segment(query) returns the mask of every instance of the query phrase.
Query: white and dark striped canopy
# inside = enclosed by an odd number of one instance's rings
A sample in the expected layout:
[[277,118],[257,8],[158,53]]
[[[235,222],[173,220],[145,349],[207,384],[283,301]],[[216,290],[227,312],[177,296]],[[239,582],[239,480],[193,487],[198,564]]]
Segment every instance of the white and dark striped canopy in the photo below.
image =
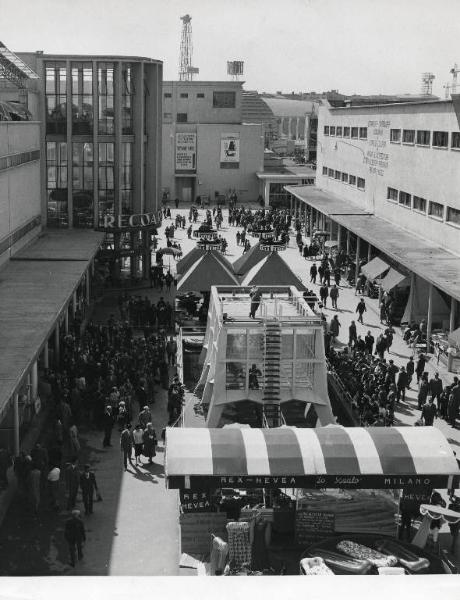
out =
[[444,435],[434,427],[420,428],[408,427],[396,428],[345,428],[338,425],[314,429],[282,427],[273,429],[246,428],[242,429],[173,428],[167,429],[166,444],[166,476],[170,488],[218,486],[261,487],[372,487],[397,488],[409,485],[429,485],[436,487],[455,486],[460,474],[456,459]]

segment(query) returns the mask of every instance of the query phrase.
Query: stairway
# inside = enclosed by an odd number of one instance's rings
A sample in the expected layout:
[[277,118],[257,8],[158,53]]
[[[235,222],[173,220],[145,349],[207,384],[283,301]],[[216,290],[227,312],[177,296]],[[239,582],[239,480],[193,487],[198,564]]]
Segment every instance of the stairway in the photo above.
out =
[[281,359],[281,325],[278,321],[266,320],[264,326],[265,332],[264,371],[264,382],[263,413],[267,427],[279,427],[281,424],[280,395],[281,375],[280,377]]

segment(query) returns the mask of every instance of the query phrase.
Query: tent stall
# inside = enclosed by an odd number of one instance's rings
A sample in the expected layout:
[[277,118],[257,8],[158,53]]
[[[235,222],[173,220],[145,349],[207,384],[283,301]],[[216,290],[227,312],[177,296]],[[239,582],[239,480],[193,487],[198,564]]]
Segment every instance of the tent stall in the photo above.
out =
[[435,427],[423,428],[402,427],[382,428],[346,428],[339,426],[328,426],[316,429],[288,427],[269,429],[242,429],[174,428],[166,430],[166,480],[169,488],[256,487],[322,488],[326,487],[391,489],[421,486],[446,489],[459,486],[460,473],[456,459],[444,435]]
[[380,258],[376,257],[371,260],[367,263],[361,267],[361,271],[367,278],[367,279],[372,281],[380,277],[390,269],[390,265]]
[[206,252],[198,258],[180,278],[177,287],[177,292],[183,293],[188,292],[194,292],[209,291],[213,285],[228,285],[232,286],[239,285],[239,282],[231,269],[218,258],[214,252]]
[[264,258],[251,268],[241,280],[241,286],[245,287],[249,287],[254,285],[259,286],[268,286],[272,285],[281,286],[294,286],[301,292],[306,291],[306,288],[299,278],[297,277],[278,253],[274,252],[268,254],[266,252]]
[[250,248],[249,251],[245,253],[233,263],[233,269],[235,273],[239,276],[243,276],[247,274],[249,270],[262,260],[267,257],[267,252],[260,249],[260,242]]
[[381,280],[380,284],[382,289],[388,292],[392,290],[396,287],[406,287],[410,285],[410,278],[391,267],[388,272]]

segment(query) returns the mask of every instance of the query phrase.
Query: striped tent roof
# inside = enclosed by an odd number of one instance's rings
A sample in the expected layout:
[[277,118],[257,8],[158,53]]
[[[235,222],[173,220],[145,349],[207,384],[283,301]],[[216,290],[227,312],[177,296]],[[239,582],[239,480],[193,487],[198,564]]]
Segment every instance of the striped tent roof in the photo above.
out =
[[[176,264],[176,270],[177,274],[183,274],[202,256],[208,251],[195,247],[180,260]],[[233,273],[233,265],[220,251],[216,250],[211,250],[207,252],[210,252],[220,262],[229,270]]]
[[212,285],[233,286],[238,286],[239,282],[231,268],[227,267],[213,252],[207,252],[199,258],[180,278],[177,287],[177,292],[198,292],[210,290]]
[[281,256],[276,251],[268,254],[259,262],[250,269],[241,280],[241,286],[248,287],[253,285],[262,286],[278,285],[279,286],[294,286],[300,291],[305,291],[306,289],[302,282],[293,272]]
[[257,244],[251,247],[248,252],[244,253],[240,258],[233,262],[233,266],[234,272],[238,275],[246,275],[250,269],[262,260],[267,257],[267,252],[261,250],[259,241]]
[[248,429],[168,428],[166,436],[166,472],[169,488],[197,488],[209,486],[262,487],[313,487],[399,488],[408,486],[425,485],[442,488],[459,486],[460,473],[456,459],[444,435],[435,427],[423,428],[345,428],[338,425],[312,429],[284,427],[272,429]]

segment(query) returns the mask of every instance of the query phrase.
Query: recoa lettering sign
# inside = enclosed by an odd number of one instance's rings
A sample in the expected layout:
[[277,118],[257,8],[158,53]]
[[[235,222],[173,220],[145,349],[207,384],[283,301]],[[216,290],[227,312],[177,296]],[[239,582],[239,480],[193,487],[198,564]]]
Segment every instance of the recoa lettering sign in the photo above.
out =
[[105,215],[103,219],[102,228],[108,230],[112,229],[135,228],[140,228],[158,224],[154,213],[142,213],[144,214],[122,215]]

